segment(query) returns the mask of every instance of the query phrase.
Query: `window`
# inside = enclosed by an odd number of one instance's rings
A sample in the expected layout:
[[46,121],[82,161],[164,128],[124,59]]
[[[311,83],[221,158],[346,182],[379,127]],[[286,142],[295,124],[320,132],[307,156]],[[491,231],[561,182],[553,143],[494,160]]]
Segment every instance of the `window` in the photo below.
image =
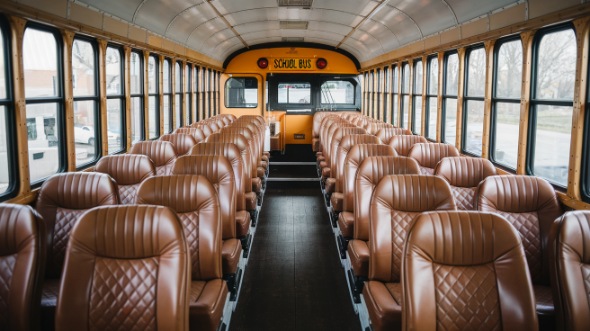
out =
[[486,75],[486,53],[483,46],[478,46],[467,50],[466,57],[465,88],[463,120],[463,151],[476,156],[482,156],[482,140],[483,130],[484,108],[485,81]]
[[309,82],[293,82],[291,83],[278,83],[278,104],[311,104],[311,86]]
[[194,65],[193,72],[193,77],[194,87],[193,91],[195,99],[195,117],[194,121],[197,122],[200,120],[202,115],[200,111],[201,111],[200,99],[199,92],[200,85],[199,80],[199,67],[195,66]]
[[367,112],[369,109],[369,97],[370,93],[369,88],[369,72],[365,72],[363,76],[363,87],[364,85],[363,94],[363,106],[362,113],[365,115],[369,114]]
[[410,101],[410,67],[408,63],[403,63],[402,68],[402,92],[401,90],[402,95],[401,118],[401,128],[408,128],[409,121]]
[[63,69],[61,65],[63,57],[60,32],[34,24],[25,29],[23,44],[23,56],[25,80],[26,114],[27,122],[32,124],[28,127],[35,132],[28,135],[29,161],[30,180],[32,184],[37,184],[44,178],[64,170],[65,166],[65,145],[63,119],[64,102],[63,91]]
[[172,84],[171,73],[171,62],[168,58],[163,61],[163,82],[162,86],[163,90],[163,102],[164,130],[166,133],[170,133],[173,131],[172,120],[172,111],[171,107],[172,93],[171,82]]
[[445,54],[444,63],[444,78],[442,112],[442,141],[449,144],[456,145],[456,133],[457,111],[458,78],[459,61],[457,52],[454,52]]
[[98,77],[98,60],[96,44],[92,40],[84,38],[76,37],[73,43],[72,54],[72,80],[74,100],[74,132],[76,167],[80,168],[97,160],[100,156],[100,152],[99,148],[100,144],[99,116]]
[[571,135],[576,58],[577,50],[575,34],[572,28],[568,25],[539,31],[535,37],[533,48],[533,73],[531,103],[527,169],[529,173],[546,178],[553,183],[562,187],[567,186]]
[[415,60],[414,63],[414,76],[412,98],[413,111],[412,112],[412,131],[418,135],[422,135],[422,104],[423,68],[423,64],[422,60]]
[[352,82],[348,81],[336,80],[330,80],[322,83],[321,88],[321,101],[322,105],[329,106],[337,104],[350,104],[354,105],[355,101],[355,88]]
[[131,51],[130,68],[130,77],[131,115],[131,127],[132,143],[134,143],[144,139],[145,135],[144,130],[144,113],[143,90],[144,81],[143,68],[143,55],[138,51]]
[[[10,76],[10,64],[9,60],[10,48],[10,43],[8,39],[9,34],[5,34],[8,30],[5,26],[3,19],[0,23],[0,195],[3,199],[11,197],[15,195],[17,182],[16,165],[15,167],[17,153],[15,144],[14,115],[14,103],[12,95]],[[36,132],[33,127],[29,132]]]
[[426,138],[435,142],[437,138],[436,128],[438,115],[438,108],[437,104],[438,100],[438,82],[439,72],[438,59],[437,55],[433,55],[428,58],[427,69],[428,81],[427,79],[426,108]]
[[159,108],[159,61],[157,55],[150,55],[148,61],[148,94],[149,98],[148,117],[148,139],[155,139],[159,137]]
[[124,132],[125,122],[124,110],[125,108],[124,77],[123,73],[124,69],[123,53],[120,47],[109,45],[106,51],[106,83],[107,105],[107,121],[108,143],[108,153],[111,154],[120,152],[124,150],[125,146]]
[[399,74],[398,67],[399,66],[395,65],[392,68],[392,101],[391,120],[391,124],[398,126],[400,125],[397,116],[398,112],[399,92]]
[[390,70],[389,66],[385,66],[383,70],[383,76],[385,80],[384,82],[383,101],[383,116],[382,120],[387,123],[388,122],[390,122],[390,97],[391,79],[391,75],[389,74],[389,70]]
[[375,103],[374,112],[372,117],[377,119],[380,120],[381,118],[381,91],[382,73],[381,69],[377,69],[376,72],[375,91],[374,95]]
[[494,88],[492,102],[491,124],[490,137],[490,159],[495,163],[510,169],[515,170],[517,166],[518,143],[519,137],[520,108],[521,88],[523,64],[523,59],[522,44],[520,39],[512,39],[502,40],[496,43],[495,54],[495,59]]
[[225,88],[225,106],[228,108],[256,108],[258,105],[258,80],[253,77],[243,77],[239,78],[231,78],[226,81]]
[[175,66],[175,104],[176,128],[183,127],[183,104],[182,93],[183,85],[182,87],[183,76],[181,62],[176,61]]
[[189,125],[193,122],[193,118],[192,87],[192,73],[190,64],[187,63],[185,66],[184,84],[185,88],[185,116],[184,116],[186,124]]

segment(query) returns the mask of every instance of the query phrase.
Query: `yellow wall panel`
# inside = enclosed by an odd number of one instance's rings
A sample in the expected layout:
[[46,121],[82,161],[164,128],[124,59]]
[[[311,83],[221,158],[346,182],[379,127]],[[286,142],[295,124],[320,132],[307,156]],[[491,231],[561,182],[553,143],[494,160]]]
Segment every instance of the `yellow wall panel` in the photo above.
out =
[[103,23],[103,16],[100,12],[86,8],[75,3],[70,3],[70,16],[69,18],[75,21],[79,22],[83,22],[90,26],[98,29],[102,29]]
[[[285,138],[286,144],[312,144],[312,137],[313,115],[286,115],[286,127]],[[296,134],[305,134],[305,139],[295,139],[294,136]]]
[[480,19],[473,22],[468,23],[461,26],[461,33],[463,38],[467,38],[481,34],[482,34],[488,31],[488,23],[489,21],[487,17]]
[[492,30],[501,28],[517,23],[522,22],[526,17],[526,6],[524,3],[519,5],[508,8],[505,10],[490,15],[490,29]]
[[147,39],[147,31],[143,29],[133,26],[129,26],[129,31],[128,36],[130,39],[145,43]]
[[128,24],[121,21],[117,19],[115,19],[105,15],[104,18],[103,27],[105,31],[125,37],[129,36],[128,35],[128,31],[129,27]]
[[64,18],[67,16],[67,12],[68,0],[18,0],[19,3],[43,10],[45,12]]

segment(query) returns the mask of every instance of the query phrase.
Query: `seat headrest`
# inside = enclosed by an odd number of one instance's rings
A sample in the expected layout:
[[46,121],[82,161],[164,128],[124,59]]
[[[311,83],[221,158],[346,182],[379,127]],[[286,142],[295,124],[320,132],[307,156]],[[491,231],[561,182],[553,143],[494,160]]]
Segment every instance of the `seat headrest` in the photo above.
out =
[[37,201],[36,208],[39,212],[43,214],[42,210],[49,208],[54,208],[79,209],[77,210],[88,209],[102,205],[107,205],[118,204],[120,200],[117,185],[113,179],[109,175],[95,172],[68,172],[54,175],[46,180],[41,187]]
[[138,184],[147,178],[156,175],[156,171],[153,163],[149,157],[145,155],[135,154],[122,154],[120,155],[110,155],[102,157],[97,163],[95,169],[96,172],[104,173],[109,175],[116,181],[118,185],[131,185]]

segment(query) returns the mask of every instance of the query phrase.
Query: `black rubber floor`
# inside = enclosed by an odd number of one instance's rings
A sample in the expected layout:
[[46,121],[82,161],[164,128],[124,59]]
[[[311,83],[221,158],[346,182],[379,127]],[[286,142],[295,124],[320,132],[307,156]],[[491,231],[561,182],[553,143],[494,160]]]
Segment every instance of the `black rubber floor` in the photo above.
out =
[[287,183],[273,182],[268,184],[259,220],[248,267],[246,271],[238,304],[230,325],[230,330],[360,330],[360,325],[348,297],[344,274],[339,261],[333,236],[318,182],[298,183]]

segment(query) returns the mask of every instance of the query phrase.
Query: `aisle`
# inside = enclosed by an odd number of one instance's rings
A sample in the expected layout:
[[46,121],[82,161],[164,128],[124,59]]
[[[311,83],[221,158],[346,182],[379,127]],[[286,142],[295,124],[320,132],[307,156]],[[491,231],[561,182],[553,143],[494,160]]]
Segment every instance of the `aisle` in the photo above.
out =
[[291,182],[271,182],[267,188],[247,271],[242,286],[239,302],[230,325],[230,330],[360,330],[360,325],[351,305],[332,232],[318,182],[295,183]]

